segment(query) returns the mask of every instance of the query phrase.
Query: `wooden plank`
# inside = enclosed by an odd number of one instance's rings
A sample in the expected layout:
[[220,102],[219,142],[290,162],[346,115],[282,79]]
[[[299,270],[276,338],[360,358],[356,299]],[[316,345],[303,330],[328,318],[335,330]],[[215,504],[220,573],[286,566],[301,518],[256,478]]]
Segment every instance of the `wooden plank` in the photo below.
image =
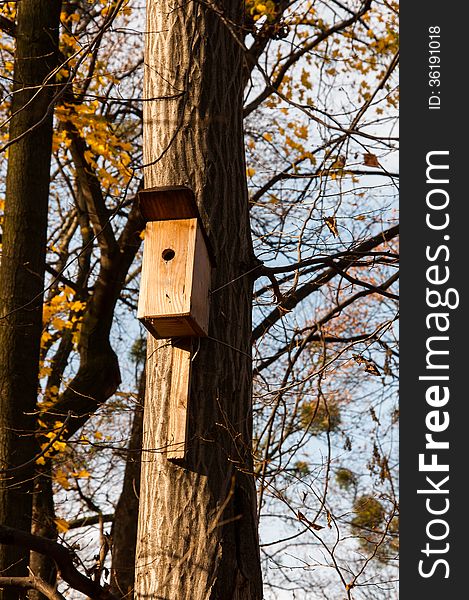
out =
[[171,382],[169,400],[169,412],[168,435],[166,450],[167,458],[171,460],[183,460],[186,454],[187,446],[188,408],[190,390],[190,380],[192,349],[192,342],[191,338],[185,338],[174,342],[173,341],[171,375]]

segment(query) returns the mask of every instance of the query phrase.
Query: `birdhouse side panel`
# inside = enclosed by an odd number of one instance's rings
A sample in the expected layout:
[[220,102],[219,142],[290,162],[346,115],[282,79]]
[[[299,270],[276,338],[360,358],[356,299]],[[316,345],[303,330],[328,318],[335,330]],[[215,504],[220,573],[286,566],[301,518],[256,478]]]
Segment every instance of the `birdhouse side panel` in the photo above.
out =
[[209,319],[210,294],[211,276],[211,264],[207,248],[200,225],[197,229],[195,244],[195,258],[193,266],[191,304],[191,316],[193,320],[204,335],[208,335]]
[[155,319],[189,314],[191,302],[192,272],[194,260],[197,225],[197,219],[183,219],[172,221],[160,221],[148,222],[145,231],[144,251],[138,312],[138,318],[143,319],[149,318]]

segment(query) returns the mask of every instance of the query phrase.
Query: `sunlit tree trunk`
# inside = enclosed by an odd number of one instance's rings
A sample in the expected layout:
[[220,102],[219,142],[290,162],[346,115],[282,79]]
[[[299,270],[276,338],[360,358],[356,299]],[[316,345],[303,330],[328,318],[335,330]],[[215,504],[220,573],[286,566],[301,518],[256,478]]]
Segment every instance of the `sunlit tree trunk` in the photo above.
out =
[[149,338],[147,360],[147,388],[145,400],[141,492],[136,564],[136,599],[159,598],[170,600],[260,599],[262,595],[251,449],[251,365],[250,350],[252,279],[246,274],[255,266],[250,235],[242,121],[242,49],[236,40],[242,3],[237,0],[225,0],[216,4],[221,13],[217,14],[204,3],[174,3],[169,0],[148,0],[145,91],[146,98],[162,98],[145,103],[144,127],[145,187],[184,184],[194,189],[204,223],[213,245],[217,264],[212,277],[211,311],[209,337],[195,343],[189,410],[189,449],[187,459],[182,465],[169,461],[162,450],[165,444],[168,419],[168,384],[170,380],[172,351],[166,342]]
[[[36,450],[34,412],[37,398],[39,349],[42,327],[42,297],[45,261],[52,133],[52,105],[55,92],[53,72],[56,66],[59,22],[61,1],[56,0],[22,0],[18,5],[14,82],[9,133],[12,144],[9,149],[0,279],[0,466],[2,473],[0,487],[0,523],[30,532],[31,526],[31,504],[34,474],[34,457]],[[1,546],[0,551],[0,572],[13,576],[27,575],[28,551],[15,546]],[[18,592],[12,589],[0,592],[2,600],[18,599]]]

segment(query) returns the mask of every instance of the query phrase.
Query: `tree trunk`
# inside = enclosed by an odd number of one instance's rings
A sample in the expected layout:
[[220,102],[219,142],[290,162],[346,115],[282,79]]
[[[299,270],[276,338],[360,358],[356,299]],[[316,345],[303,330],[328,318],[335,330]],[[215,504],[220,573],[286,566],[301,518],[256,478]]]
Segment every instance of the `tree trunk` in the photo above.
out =
[[250,351],[252,280],[246,273],[255,265],[250,235],[242,121],[242,49],[235,39],[243,3],[236,0],[224,0],[216,5],[222,13],[216,14],[204,3],[174,3],[168,0],[148,0],[145,97],[162,99],[145,103],[144,125],[145,187],[185,184],[194,190],[203,220],[214,249],[217,266],[212,275],[209,337],[194,342],[189,409],[189,449],[184,464],[169,461],[165,455],[172,353],[168,340],[157,341],[149,337],[147,360],[147,387],[145,403],[140,506],[136,564],[136,599],[255,600],[262,597],[251,446],[252,430],[252,377]]
[[[55,91],[52,78],[43,85],[56,66],[60,9],[60,0],[22,0],[19,4],[16,33],[15,80],[10,123],[10,142],[6,187],[5,215],[3,229],[3,251],[0,270],[0,468],[3,472],[0,488],[0,522],[29,532],[31,528],[31,505],[34,471],[34,457],[36,450],[34,412],[37,398],[39,349],[42,329],[42,297],[46,248],[48,203],[52,133],[52,113],[51,104]],[[27,575],[28,551],[14,546],[0,546],[0,571],[3,575],[16,576]],[[18,591],[5,590],[0,596],[4,600],[18,598]],[[29,462],[28,466],[17,468]]]
[[[45,465],[39,469],[35,477],[34,482],[32,516],[32,524],[31,533],[57,542],[57,528],[54,520],[55,516],[54,498],[52,484],[52,472],[50,459],[47,459]],[[30,567],[35,576],[54,587],[56,582],[57,572],[56,564],[53,559],[46,555],[35,552],[31,552],[30,557]],[[28,600],[44,600],[47,598],[37,589],[28,591]]]
[[137,522],[139,502],[143,418],[143,405],[145,390],[145,372],[141,376],[137,403],[135,409],[124,477],[123,489],[116,507],[111,534],[112,544],[112,556],[110,590],[115,596],[129,599],[133,598],[134,580],[135,552],[137,536]]

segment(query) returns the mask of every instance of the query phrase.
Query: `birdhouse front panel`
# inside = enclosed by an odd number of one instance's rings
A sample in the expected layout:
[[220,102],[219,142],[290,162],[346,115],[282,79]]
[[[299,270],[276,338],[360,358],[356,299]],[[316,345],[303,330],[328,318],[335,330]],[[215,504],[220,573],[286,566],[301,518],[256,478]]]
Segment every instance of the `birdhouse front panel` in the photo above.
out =
[[140,294],[138,308],[138,317],[154,336],[160,338],[208,335],[209,297],[210,276],[211,272],[210,261],[203,235],[197,218],[182,219],[148,222],[145,230],[144,251]]

